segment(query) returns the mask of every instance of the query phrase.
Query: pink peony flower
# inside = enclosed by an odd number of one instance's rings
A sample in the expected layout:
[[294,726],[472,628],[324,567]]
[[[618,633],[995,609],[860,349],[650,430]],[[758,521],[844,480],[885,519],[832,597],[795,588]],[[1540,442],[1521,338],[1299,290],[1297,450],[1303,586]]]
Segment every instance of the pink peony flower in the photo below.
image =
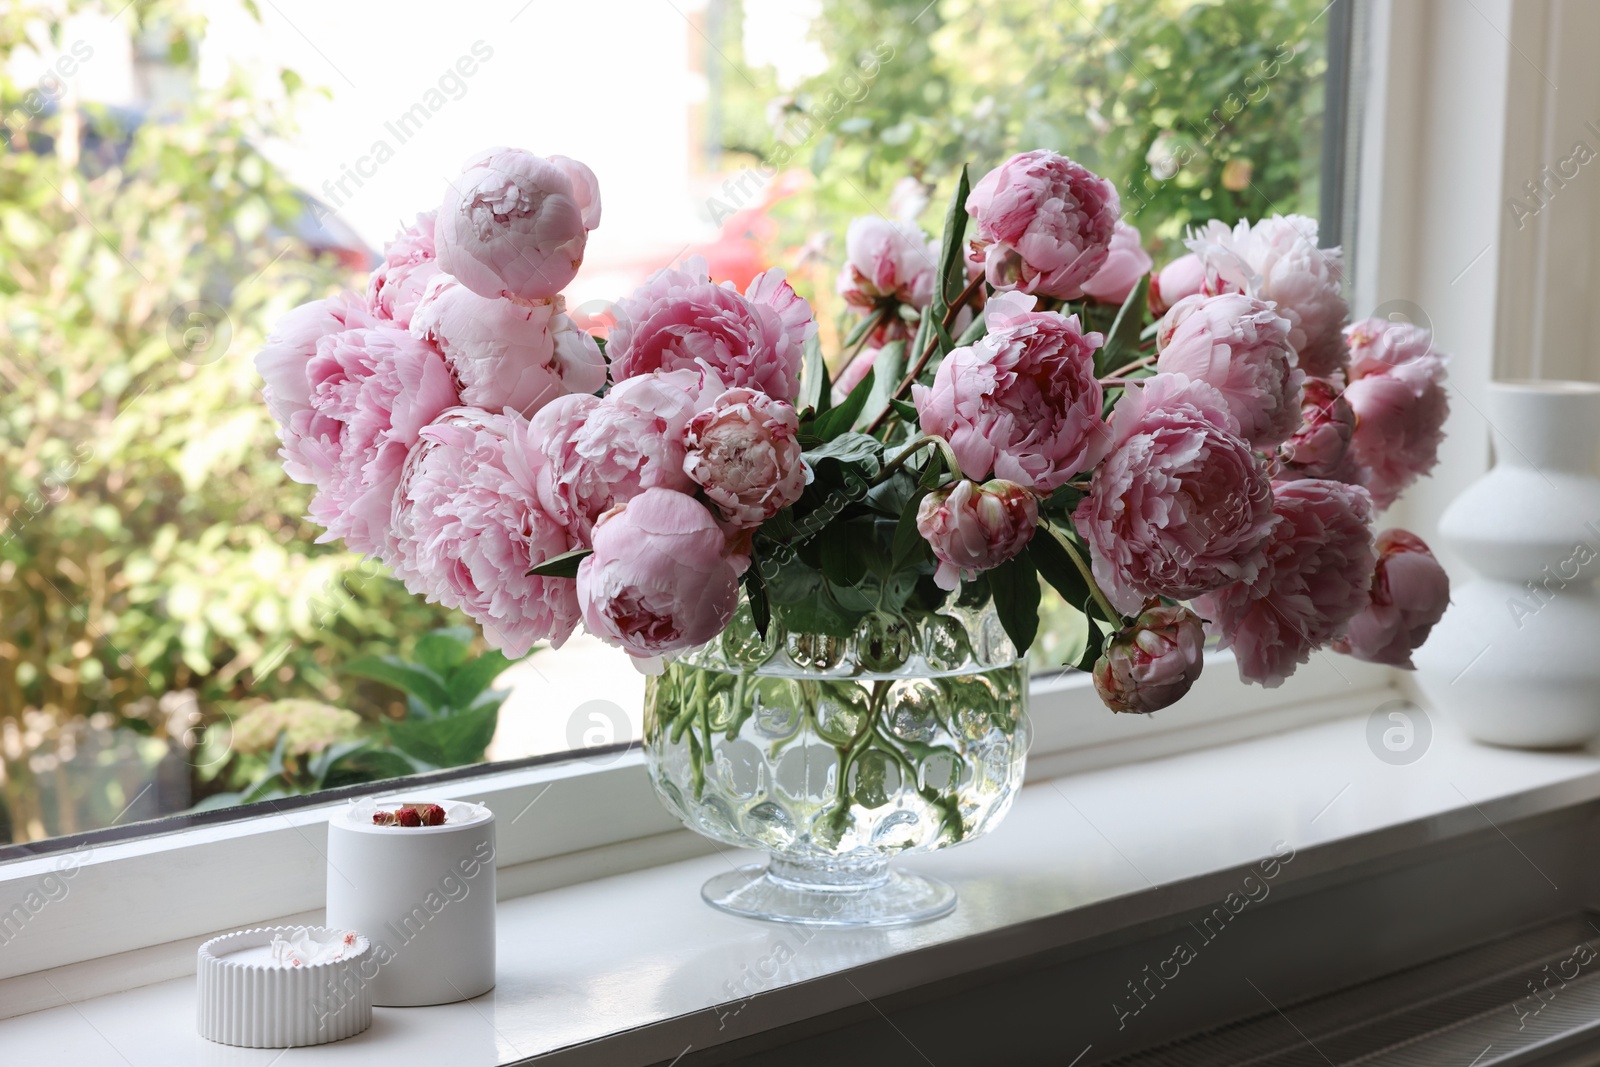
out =
[[1204,264],[1197,254],[1189,253],[1173,261],[1152,276],[1150,291],[1150,305],[1153,314],[1158,317],[1164,315],[1173,306],[1186,297],[1205,293],[1206,273]]
[[1439,357],[1432,356],[1391,366],[1383,364],[1351,382],[1342,394],[1356,416],[1349,454],[1361,468],[1361,478],[1379,509],[1388,508],[1417,477],[1429,472],[1436,463],[1444,425],[1449,412],[1448,396],[1441,383],[1445,362]]
[[926,539],[939,563],[934,580],[941,589],[954,590],[965,581],[1018,555],[1033,536],[1038,523],[1038,499],[1023,486],[998,478],[981,485],[965,478],[952,486],[927,494],[919,506],[916,519],[918,532]]
[[417,305],[432,278],[439,273],[434,244],[435,212],[418,214],[415,225],[403,228],[385,248],[384,261],[370,275],[366,295],[367,308],[374,317],[392,321],[402,328],[408,328]]
[[1104,704],[1114,712],[1151,713],[1181,700],[1202,673],[1204,633],[1200,619],[1183,606],[1158,605],[1142,612],[1132,624],[1112,636],[1093,668],[1094,685]]
[[1190,315],[1207,301],[1212,294],[1196,293],[1184,297],[1173,304],[1156,322],[1155,342],[1158,353],[1166,349],[1176,331]]
[[1277,460],[1280,478],[1331,478],[1350,480],[1340,476],[1349,467],[1347,456],[1356,421],[1354,413],[1337,384],[1323,378],[1307,378],[1303,384],[1300,403],[1302,424],[1278,449]]
[[1273,510],[1279,519],[1265,546],[1266,563],[1253,580],[1240,580],[1199,597],[1193,605],[1223,646],[1234,648],[1241,679],[1271,688],[1280,685],[1313,651],[1327,645],[1368,602],[1368,588],[1374,563],[1370,497],[1362,488],[1331,480],[1301,479],[1275,485]]
[[1097,463],[1105,453],[1110,438],[1101,419],[1102,391],[1094,372],[1093,352],[1103,342],[1100,333],[1083,334],[1076,316],[1031,311],[1035,298],[1014,292],[995,296],[984,309],[990,332],[973,345],[953,350],[939,365],[932,387],[914,386],[912,392],[922,430],[948,439],[966,476],[980,478],[991,474],[1046,494]]
[[1207,289],[1213,292],[1240,290],[1276,303],[1278,312],[1291,321],[1290,340],[1298,355],[1301,368],[1310,376],[1334,377],[1343,367],[1348,355],[1340,333],[1349,310],[1340,292],[1343,259],[1339,248],[1319,249],[1317,221],[1300,215],[1276,215],[1253,225],[1241,220],[1233,229],[1215,219],[1189,237],[1188,246],[1199,254],[1208,272]]
[[849,225],[846,238],[846,262],[837,279],[836,290],[847,304],[865,311],[876,310],[884,301],[894,301],[921,309],[928,306],[933,296],[939,249],[915,223],[892,222],[879,216],[855,218]]
[[1081,286],[1084,294],[1097,301],[1120,306],[1138,284],[1140,279],[1151,272],[1153,261],[1141,246],[1141,236],[1137,228],[1120,220],[1116,222],[1107,259],[1097,272]]
[[720,381],[688,369],[627,379],[616,384],[602,400],[589,397],[562,397],[534,416],[530,433],[550,462],[540,490],[545,508],[586,542],[592,526],[603,512],[655,486],[690,493],[697,487],[686,471],[685,431],[706,396],[714,397],[724,392]]
[[1242,439],[1224,398],[1214,387],[1181,374],[1160,374],[1129,385],[1110,417],[1111,451],[1093,475],[1090,492],[1075,509],[1074,524],[1093,549],[1093,571],[1099,585],[1119,610],[1132,615],[1150,597],[1190,598],[1233,581],[1254,581],[1265,563],[1262,547],[1273,526],[1271,486],[1265,469]]
[[529,447],[527,422],[515,412],[496,414],[459,406],[423,429],[407,463],[393,503],[393,524],[400,549],[394,571],[410,591],[464,612],[481,624],[490,643],[513,659],[525,655],[536,641],[548,640],[557,648],[571,635],[580,618],[575,585],[570,579],[529,577],[526,571],[542,561],[578,546],[566,528],[543,509],[535,489],[536,469],[544,457]]
[[1426,366],[1437,379],[1443,379],[1447,357],[1434,351],[1432,330],[1406,322],[1392,322],[1381,319],[1368,319],[1351,324],[1344,332],[1351,356],[1349,375],[1351,381],[1406,365]]
[[803,347],[816,328],[809,306],[785,281],[782,271],[770,270],[756,276],[742,296],[731,284],[715,285],[709,280],[704,259],[694,256],[683,270],[663,269],[616,306],[617,323],[610,332],[607,351],[617,382],[656,371],[695,367],[702,362],[717,372],[729,387],[748,386],[790,403],[798,396]]
[[1187,311],[1161,350],[1155,369],[1163,373],[1181,373],[1214,386],[1223,396],[1239,425],[1239,435],[1258,449],[1269,449],[1288,438],[1301,423],[1300,390],[1305,375],[1297,368],[1295,354],[1288,342],[1289,323],[1269,303],[1240,293],[1188,299],[1170,314]]
[[1043,149],[1017,154],[984,176],[970,193],[964,208],[977,221],[972,253],[982,257],[988,282],[997,290],[1014,290],[1065,299],[1080,298],[1083,287],[1105,264],[1120,211],[1119,197],[1111,183],[1062,155]]
[[435,235],[439,268],[482,297],[532,301],[552,298],[572,280],[582,262],[588,234],[600,221],[599,184],[585,165],[562,156],[543,158],[521,150],[495,147],[468,160],[460,176],[451,181],[437,216]]
[[1412,669],[1412,652],[1423,644],[1451,601],[1449,577],[1422,540],[1406,530],[1390,529],[1378,535],[1375,545],[1377,557],[1370,584],[1370,604],[1351,619],[1344,636],[1332,642],[1334,649],[1365,661]]
[[597,392],[606,382],[606,362],[597,344],[565,314],[562,298],[529,303],[483,298],[442,273],[433,280],[414,313],[410,332],[433,343],[440,350],[460,384],[462,403],[494,412],[509,410],[529,416],[561,394]]
[[311,517],[328,529],[320,541],[342,538],[350,549],[392,562],[398,553],[390,522],[394,497],[408,453],[425,425],[458,402],[455,386],[441,356],[424,342],[391,325],[347,330],[323,337],[306,369],[313,388],[311,403],[330,447],[337,442],[337,461],[309,505]]
[[576,445],[589,417],[602,401],[590,394],[567,394],[542,407],[529,421],[528,441],[545,456],[546,462],[538,466],[537,488],[541,505],[546,512],[569,529],[587,548],[587,536],[596,518],[613,504],[611,488],[597,469],[577,453]]
[[377,324],[353,293],[346,292],[329,298],[302,304],[284,315],[271,331],[254,362],[264,381],[263,397],[276,422],[286,472],[293,480],[306,484],[322,485],[328,480],[337,461],[342,424],[321,416],[312,405],[313,385],[306,371],[323,337],[349,329]]
[[656,487],[607,512],[593,528],[593,554],[582,561],[578,570],[577,593],[588,631],[638,657],[652,657],[702,644],[716,636],[730,620],[737,601],[737,569],[727,556],[727,541],[710,512],[690,495]]
[[798,439],[798,416],[791,405],[745,387],[725,391],[688,423],[684,439],[686,454],[684,468],[689,477],[700,486],[723,519],[735,528],[753,528],[799,499],[807,480]]

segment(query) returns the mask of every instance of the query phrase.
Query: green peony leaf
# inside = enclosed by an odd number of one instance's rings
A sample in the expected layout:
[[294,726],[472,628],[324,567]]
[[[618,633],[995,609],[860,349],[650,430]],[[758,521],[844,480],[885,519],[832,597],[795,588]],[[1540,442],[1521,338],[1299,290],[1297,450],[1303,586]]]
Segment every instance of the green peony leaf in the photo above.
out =
[[1114,370],[1140,357],[1139,346],[1145,311],[1148,306],[1149,275],[1145,275],[1129,294],[1107,334],[1103,347],[1096,353],[1095,366],[1097,375],[1102,377]]
[[860,415],[873,389],[876,373],[870,369],[865,377],[855,387],[840,405],[818,415],[811,429],[811,433],[825,443],[849,431]]
[[1032,644],[1038,629],[1041,594],[1037,571],[1029,554],[1025,552],[986,572],[997,613],[1002,625],[1021,656]]
[[530,576],[576,578],[579,565],[583,559],[592,554],[592,549],[575,549],[548,558],[532,568],[526,573]]
[[831,384],[826,364],[823,358],[819,338],[814,334],[805,344],[800,395],[796,402],[796,409],[803,412],[809,409],[817,415],[824,413],[831,404]]

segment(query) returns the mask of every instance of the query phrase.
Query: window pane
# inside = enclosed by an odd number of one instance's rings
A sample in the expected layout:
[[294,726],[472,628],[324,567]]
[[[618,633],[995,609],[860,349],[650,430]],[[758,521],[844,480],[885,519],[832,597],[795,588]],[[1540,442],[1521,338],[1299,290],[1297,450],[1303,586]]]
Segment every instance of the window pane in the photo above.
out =
[[[253,19],[238,0],[194,2],[63,20],[54,4],[17,5],[25,37],[0,37],[0,263],[0,845],[447,766],[590,747],[637,737],[643,681],[623,654],[581,634],[503,671],[467,618],[411,595],[382,568],[320,536],[308,488],[285,477],[252,357],[287,309],[345,286],[358,288],[399,225],[439,203],[447,176],[480,148],[503,143],[584,159],[600,177],[606,212],[567,300],[578,313],[630,291],[655,269],[696,253],[735,283],[780,264],[817,309],[826,351],[836,352],[849,319],[834,291],[846,224],[856,215],[910,213],[935,233],[961,163],[979,174],[1016,149],[1055,147],[1113,179],[1158,264],[1178,253],[1187,223],[1317,209],[1327,46],[1320,1],[1046,0],[764,0],[465,7],[443,27],[429,2],[394,0],[376,20],[364,3],[279,0]],[[1072,657],[1070,626],[1047,627],[1035,656],[1042,667]],[[496,674],[506,703],[481,695]]]

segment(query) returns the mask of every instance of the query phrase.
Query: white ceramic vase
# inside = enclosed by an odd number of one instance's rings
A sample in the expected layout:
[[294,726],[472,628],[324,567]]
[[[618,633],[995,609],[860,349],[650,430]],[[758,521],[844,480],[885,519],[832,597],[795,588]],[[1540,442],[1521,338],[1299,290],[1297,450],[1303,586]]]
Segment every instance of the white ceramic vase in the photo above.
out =
[[428,801],[412,797],[359,802],[329,817],[326,925],[355,931],[369,939],[377,966],[371,978],[371,1003],[380,1006],[412,1006],[447,1003],[474,998],[495,985],[495,844],[493,812],[478,804],[441,800],[448,816],[444,825],[416,827],[374,825],[371,814],[378,809]]
[[1420,686],[1431,703],[1479,741],[1518,747],[1545,748],[1579,745],[1600,733],[1600,596],[1593,583],[1600,574],[1600,483],[1595,464],[1600,435],[1600,383],[1553,381],[1509,381],[1490,384],[1488,415],[1494,434],[1495,465],[1448,506],[1439,525],[1443,539],[1478,575],[1452,590],[1452,605],[1415,658]]

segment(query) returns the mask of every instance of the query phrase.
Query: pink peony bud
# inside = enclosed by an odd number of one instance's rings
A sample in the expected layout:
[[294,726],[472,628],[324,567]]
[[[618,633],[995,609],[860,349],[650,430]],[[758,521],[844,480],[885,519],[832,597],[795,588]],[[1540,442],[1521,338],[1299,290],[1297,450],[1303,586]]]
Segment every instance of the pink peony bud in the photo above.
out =
[[1354,413],[1336,383],[1323,378],[1307,378],[1302,386],[1301,401],[1302,424],[1278,450],[1277,459],[1280,476],[1284,478],[1338,478],[1347,467],[1346,458],[1356,422]]
[[1095,470],[1090,491],[1074,512],[1074,524],[1092,547],[1094,576],[1113,604],[1126,613],[1136,612],[1150,595],[1186,599],[1234,581],[1254,581],[1264,564],[1263,545],[1274,524],[1271,485],[1263,465],[1236,432],[1239,426],[1216,388],[1181,374],[1161,374],[1129,385],[1110,417],[1111,452]]
[[965,479],[953,486],[927,494],[919,506],[916,522],[919,533],[928,541],[939,564],[934,576],[938,587],[954,591],[962,580],[971,580],[977,573],[992,568],[1018,555],[1033,536],[1038,523],[1037,498],[1023,486],[998,478],[980,485]]
[[586,627],[592,634],[637,656],[647,658],[699,645],[716,636],[730,620],[737,601],[737,568],[729,558],[727,540],[709,511],[691,496],[667,489],[649,489],[605,514],[593,528],[593,553],[580,563],[576,585]]
[[1161,373],[1182,373],[1216,387],[1239,424],[1239,435],[1258,449],[1268,449],[1288,438],[1301,423],[1300,391],[1304,375],[1297,367],[1295,354],[1288,342],[1289,323],[1269,303],[1240,293],[1187,299],[1168,314],[1181,319],[1161,349],[1155,368]]
[[1204,264],[1198,255],[1190,252],[1168,264],[1152,277],[1150,293],[1151,313],[1157,317],[1164,315],[1181,300],[1192,295],[1205,294],[1206,272]]
[[1422,540],[1404,529],[1389,529],[1380,534],[1376,541],[1377,561],[1372,574],[1369,605],[1350,620],[1345,635],[1332,643],[1334,649],[1365,661],[1413,669],[1411,653],[1425,642],[1433,626],[1440,620],[1450,601],[1450,578]]
[[745,387],[725,391],[690,421],[685,434],[685,472],[701,488],[725,521],[737,528],[753,528],[800,498],[806,482],[798,436],[799,425],[796,413],[791,405]]
[[1200,257],[1207,271],[1206,289],[1211,292],[1242,291],[1272,302],[1291,323],[1290,342],[1299,357],[1299,365],[1309,376],[1332,377],[1341,371],[1348,357],[1340,332],[1349,311],[1340,290],[1343,267],[1340,248],[1319,249],[1317,220],[1298,215],[1276,215],[1253,224],[1243,220],[1231,228],[1216,219],[1192,234],[1187,243]]
[[412,314],[433,277],[439,273],[435,250],[435,212],[418,214],[415,225],[404,228],[384,249],[384,262],[375,269],[369,278],[366,296],[367,307],[375,317],[392,321],[402,328],[409,328]]
[[588,232],[599,224],[600,208],[597,180],[584,164],[559,156],[543,158],[522,150],[495,147],[470,159],[459,177],[451,181],[437,216],[435,238],[439,267],[481,297],[530,301],[551,299],[572,280],[582,262]]
[[1094,685],[1104,704],[1114,712],[1150,713],[1172,705],[1186,694],[1202,672],[1204,635],[1201,619],[1183,606],[1158,605],[1142,612],[1132,624],[1112,636],[1093,668]]
[[1118,219],[1116,224],[1106,261],[1090,280],[1082,284],[1083,293],[1096,301],[1120,306],[1137,285],[1140,279],[1151,272],[1153,261],[1140,245],[1141,237],[1138,229]]
[[717,285],[710,281],[704,259],[694,256],[682,270],[663,269],[615,307],[617,321],[609,336],[607,351],[617,381],[661,371],[709,366],[730,387],[747,386],[789,403],[797,397],[804,344],[817,329],[808,304],[786,283],[782,270],[770,270],[756,276],[742,295],[731,284]]
[[1265,565],[1253,580],[1235,582],[1195,599],[1193,608],[1208,621],[1208,631],[1220,637],[1219,647],[1234,649],[1241,679],[1271,688],[1279,685],[1312,655],[1342,633],[1347,622],[1367,605],[1374,561],[1370,499],[1363,488],[1331,480],[1302,479],[1274,485],[1273,512],[1278,518],[1265,546]]
[[1034,298],[1018,293],[998,294],[984,309],[990,332],[970,347],[954,349],[939,365],[932,387],[914,386],[912,392],[922,430],[948,439],[965,475],[978,479],[991,473],[1045,494],[1098,463],[1109,445],[1109,435],[1101,418],[1103,393],[1093,368],[1093,352],[1103,342],[1100,333],[1083,334],[1078,319],[1053,312],[1033,312]]
[[1083,295],[1082,285],[1094,277],[1107,260],[1120,208],[1119,197],[1111,183],[1062,155],[1043,149],[1017,154],[984,176],[970,192],[964,208],[977,222],[971,246],[974,255],[982,257],[988,282],[997,290],[1010,290],[1072,300]]
[[841,404],[874,367],[881,348],[869,347],[857,354],[831,384],[831,399],[835,406]]
[[933,294],[939,249],[916,224],[892,222],[878,215],[853,219],[847,230],[846,243],[847,260],[837,280],[836,291],[850,306],[866,311],[875,310],[885,301],[893,301],[921,309],[928,306]]
[[564,303],[559,296],[550,301],[524,302],[485,298],[464,287],[449,275],[441,274],[435,277],[414,311],[410,332],[433,343],[446,359],[461,388],[462,403],[494,412],[515,411],[528,417],[559,396],[569,393],[594,393],[606,383],[606,362],[596,342],[564,313]]

